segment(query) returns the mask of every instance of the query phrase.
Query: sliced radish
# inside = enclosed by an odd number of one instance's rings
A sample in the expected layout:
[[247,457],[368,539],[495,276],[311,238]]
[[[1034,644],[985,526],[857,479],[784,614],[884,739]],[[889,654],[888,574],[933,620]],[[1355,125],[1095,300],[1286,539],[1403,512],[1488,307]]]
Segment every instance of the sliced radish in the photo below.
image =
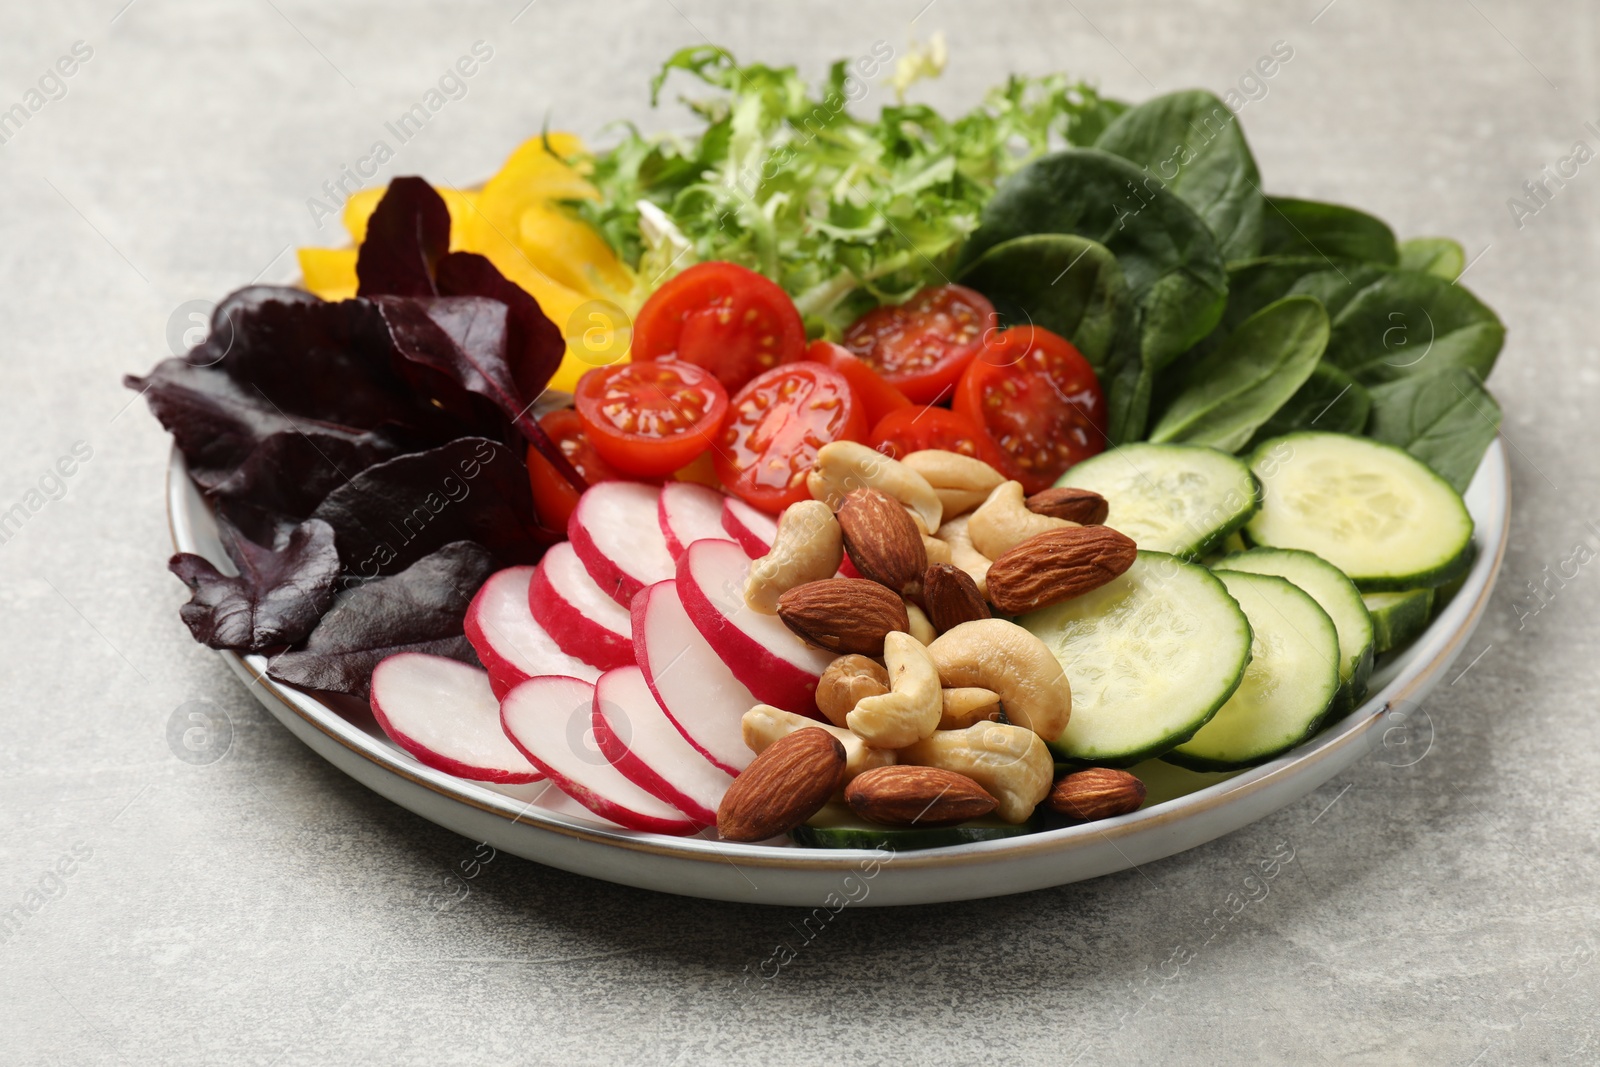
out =
[[704,485],[684,482],[670,482],[663,486],[659,497],[658,518],[670,554],[675,560],[696,540],[711,538],[720,539],[728,537],[722,523],[724,495]]
[[575,678],[545,676],[532,678],[515,687],[500,704],[500,717],[505,735],[528,760],[585,808],[626,828],[675,835],[696,833],[700,825],[625,777],[594,744],[593,719],[594,685]]
[[691,745],[722,770],[737,775],[755,756],[743,741],[741,724],[744,713],[760,702],[734,674],[695,628],[682,604],[676,580],[654,584],[633,601],[633,630],[637,661],[660,706]]
[[657,517],[659,490],[656,486],[624,481],[607,481],[594,485],[584,492],[568,523],[569,540],[595,583],[611,598],[626,608],[639,589],[673,576],[674,565]]
[[494,694],[498,697],[528,677],[547,674],[569,675],[591,681],[600,675],[600,669],[566,653],[534,617],[529,608],[529,589],[537,568],[522,566],[498,571],[486,581],[470,604],[465,618],[465,634],[487,670]]
[[738,542],[750,558],[757,558],[764,555],[769,551],[776,536],[777,523],[771,516],[732,496],[724,498],[721,525],[726,534]]
[[714,764],[689,743],[658,703],[638,666],[629,666],[606,672],[595,684],[593,711],[594,736],[602,752],[624,776],[704,826],[715,825],[718,806],[734,777]]
[[[528,590],[528,603],[533,617],[553,638],[562,651],[602,671],[634,663],[629,611],[608,596],[593,580],[570,542],[562,542],[550,548],[540,562]],[[566,671],[545,671],[540,673],[573,673]],[[592,681],[591,675],[576,675]]]
[[705,540],[694,543],[678,564],[677,592],[692,623],[732,672],[758,700],[798,714],[816,716],[814,693],[817,683],[834,656],[806,644],[775,616],[760,614],[744,604],[743,589],[751,558],[733,541]]
[[400,747],[426,765],[462,778],[499,783],[524,783],[538,780],[543,775],[508,741],[499,723],[499,702],[491,688],[488,673],[454,659],[420,653],[399,653],[382,660],[371,675],[371,708],[380,726]]

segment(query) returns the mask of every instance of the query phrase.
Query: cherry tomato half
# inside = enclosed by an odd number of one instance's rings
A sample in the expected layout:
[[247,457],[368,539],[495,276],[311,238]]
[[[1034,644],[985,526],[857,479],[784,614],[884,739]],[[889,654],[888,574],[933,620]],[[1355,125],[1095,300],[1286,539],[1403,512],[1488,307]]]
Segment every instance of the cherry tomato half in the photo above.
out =
[[731,395],[759,373],[800,358],[805,348],[805,328],[795,305],[782,288],[762,275],[730,262],[705,262],[688,268],[658,288],[645,302],[633,323],[632,356],[635,361],[677,359],[708,369]]
[[845,377],[862,406],[869,427],[893,411],[911,406],[911,401],[895,387],[887,382],[867,364],[841,345],[818,339],[806,349],[805,358],[829,367]]
[[728,490],[756,508],[776,515],[791,503],[810,498],[805,481],[821,447],[838,439],[864,439],[867,423],[847,380],[837,372],[813,362],[799,362],[774,368],[750,381],[732,400],[729,414],[714,455],[718,476]]
[[[623,476],[602,458],[589,441],[578,413],[570,408],[549,412],[538,421],[540,426],[584,479],[591,485],[601,481],[618,479]],[[538,515],[552,529],[564,532],[580,493],[530,444],[526,459],[532,492]]]
[[960,380],[952,407],[982,427],[1008,456],[1012,472],[1029,494],[1048,488],[1071,466],[1105,449],[1106,404],[1100,384],[1085,357],[1065,338],[1039,327],[1018,326],[991,335]]
[[576,407],[592,445],[604,460],[630,474],[659,477],[679,469],[710,447],[729,407],[726,393],[711,373],[695,365],[673,361],[622,364],[588,371],[579,381],[575,396]]
[[982,429],[968,418],[950,410],[937,407],[915,406],[892,412],[873,428],[869,442],[877,450],[898,459],[912,452],[928,449],[941,449],[977,458],[1008,474],[1007,458]]
[[885,305],[866,313],[846,330],[842,343],[913,402],[929,404],[945,399],[997,320],[992,303],[976,291],[955,284],[923,289],[901,305]]

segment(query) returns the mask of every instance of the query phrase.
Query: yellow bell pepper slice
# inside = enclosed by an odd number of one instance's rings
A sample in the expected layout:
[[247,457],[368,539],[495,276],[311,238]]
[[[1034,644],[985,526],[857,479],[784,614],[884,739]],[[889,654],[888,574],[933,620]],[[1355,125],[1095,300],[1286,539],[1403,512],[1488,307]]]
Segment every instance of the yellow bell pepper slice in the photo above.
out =
[[297,253],[305,289],[325,300],[337,301],[354,298],[358,287],[356,267],[358,249],[300,248]]
[[[347,200],[342,213],[342,220],[354,243],[358,245],[364,241],[371,215],[387,190],[387,186],[359,190]],[[451,218],[451,237],[449,251],[472,251],[466,244],[466,217],[472,213],[478,195],[477,191],[435,187],[445,202]]]
[[518,235],[522,249],[534,264],[558,281],[577,291],[619,302],[634,289],[634,274],[616,256],[606,241],[595,229],[548,201],[528,208],[522,213]]

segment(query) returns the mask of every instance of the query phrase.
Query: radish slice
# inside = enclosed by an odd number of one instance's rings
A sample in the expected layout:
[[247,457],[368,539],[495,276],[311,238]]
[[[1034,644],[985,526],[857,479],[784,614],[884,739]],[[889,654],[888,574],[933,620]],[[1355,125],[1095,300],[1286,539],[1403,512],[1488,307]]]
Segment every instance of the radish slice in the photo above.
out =
[[594,686],[576,678],[546,676],[529,679],[513,689],[501,703],[500,716],[505,735],[530,762],[585,808],[626,828],[680,836],[695,833],[701,826],[626,778],[595,746],[592,726]]
[[659,488],[637,482],[609,481],[596,484],[583,493],[567,527],[570,542],[595,583],[616,602],[627,608],[634,595],[645,586],[673,576],[674,565],[657,517]]
[[633,631],[637,659],[645,679],[662,709],[692,746],[723,771],[736,775],[755,757],[742,738],[742,715],[760,702],[734,674],[695,628],[682,604],[676,580],[654,584],[634,600]]
[[602,752],[625,777],[704,826],[714,825],[722,796],[733,783],[733,776],[713,764],[688,742],[658,703],[638,666],[629,666],[606,672],[595,684],[593,707],[594,736]]
[[815,687],[834,656],[806,644],[776,617],[751,610],[742,599],[745,579],[751,560],[733,541],[703,540],[693,544],[678,564],[678,593],[693,624],[733,673],[760,701],[800,714],[816,717]]
[[731,496],[724,499],[721,520],[721,525],[726,534],[738,542],[750,558],[758,558],[767,554],[776,536],[777,526],[776,520],[741,500]]
[[668,482],[661,490],[658,507],[658,519],[670,554],[676,560],[695,540],[727,538],[722,524],[724,495],[703,485],[684,482]]
[[[534,619],[550,634],[562,652],[602,671],[634,663],[629,611],[610,598],[593,580],[570,542],[562,542],[548,549],[532,579],[526,598]],[[552,670],[538,673],[574,673],[570,671]],[[576,674],[591,681],[596,675]]]
[[529,607],[529,589],[537,568],[522,566],[498,571],[485,582],[469,606],[465,619],[465,633],[488,672],[493,692],[497,698],[528,677],[546,674],[568,675],[591,681],[599,676],[600,670],[586,662],[568,655],[531,613]]
[[371,708],[378,723],[390,738],[423,764],[462,778],[499,783],[524,783],[538,780],[543,775],[509,742],[499,724],[499,705],[486,672],[453,659],[421,653],[399,653],[382,660],[371,675]]

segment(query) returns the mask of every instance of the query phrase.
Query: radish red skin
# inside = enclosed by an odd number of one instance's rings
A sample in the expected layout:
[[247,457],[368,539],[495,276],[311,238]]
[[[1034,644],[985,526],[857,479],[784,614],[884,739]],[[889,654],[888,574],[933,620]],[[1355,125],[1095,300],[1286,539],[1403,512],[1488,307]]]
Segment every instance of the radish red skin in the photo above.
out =
[[766,555],[770,550],[777,525],[772,518],[735,498],[730,497],[724,500],[721,523],[727,534],[741,546],[749,557],[753,559]]
[[370,706],[376,720],[385,733],[404,750],[425,765],[460,778],[502,784],[518,784],[539,781],[545,776],[534,764],[525,770],[506,767],[491,767],[469,764],[429,747],[398,727],[380,697],[380,690],[384,687],[380,679],[386,665],[411,657],[439,660],[465,671],[477,670],[455,660],[418,653],[401,653],[387,659],[375,669]]
[[[669,751],[680,740],[697,764],[694,768],[683,767],[692,776],[700,772],[705,782],[719,778],[716,801],[720,802],[720,793],[733,783],[733,777],[712,762],[683,735],[677,723],[667,714],[643,679],[643,672],[635,665],[604,674],[596,683],[592,712],[594,737],[601,751],[618,771],[651,794],[672,805],[703,827],[716,824],[716,809],[698,800],[662,771],[663,763],[681,757]],[[633,719],[643,725],[643,716],[659,716],[657,729],[676,731],[675,743],[654,748],[637,733],[627,739],[620,735],[605,707],[609,696],[634,698],[627,704],[615,706],[625,728]]]
[[670,482],[662,487],[658,503],[658,520],[670,554],[674,560],[680,557],[695,540],[725,537],[722,519],[725,496],[706,486],[685,482]]
[[547,576],[545,560],[535,569],[529,586],[528,599],[532,616],[567,655],[581,660],[602,671],[633,664],[634,652],[630,637],[615,632],[594,620],[560,594]]
[[[533,673],[568,673],[583,667],[583,673],[593,672],[588,680],[598,676],[600,669],[576,662],[580,658],[567,655],[529,611],[526,620],[528,650],[539,656],[539,662],[524,665],[514,661],[499,646],[508,636],[503,633],[490,633],[484,622],[488,600],[502,592],[493,587],[498,583],[509,583],[524,590],[530,588],[536,567],[513,567],[493,574],[483,584],[467,609],[464,621],[465,635],[488,673],[492,690],[496,698],[502,698],[509,689],[530,677],[529,665],[537,669]],[[513,590],[509,595],[525,604],[528,599],[526,593],[517,598]]]
[[[621,605],[627,608],[638,591],[647,585],[672,576],[672,560],[657,518],[659,490],[641,483],[613,481],[590,487],[582,496],[568,523],[568,538],[596,584]],[[597,540],[596,524],[601,527],[599,533],[618,542],[608,548]],[[627,514],[620,516],[604,514],[606,507],[618,508]]]

